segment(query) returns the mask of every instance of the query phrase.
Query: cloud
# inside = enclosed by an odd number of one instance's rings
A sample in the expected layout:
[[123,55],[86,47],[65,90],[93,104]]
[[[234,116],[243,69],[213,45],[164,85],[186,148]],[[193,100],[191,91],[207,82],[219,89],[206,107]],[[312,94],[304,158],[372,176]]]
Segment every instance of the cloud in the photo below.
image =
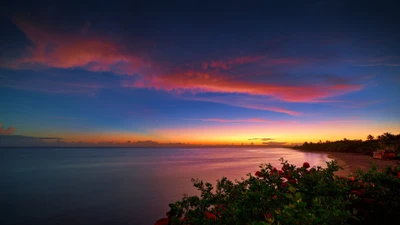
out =
[[[111,72],[116,74],[139,75],[138,79],[125,80],[120,84],[124,87],[154,89],[177,93],[216,93],[239,94],[265,96],[288,102],[319,102],[326,98],[337,96],[352,92],[361,90],[363,85],[345,82],[339,83],[308,83],[304,84],[273,82],[267,79],[260,81],[251,80],[254,74],[271,74],[271,78],[275,74],[264,67],[297,65],[312,62],[311,58],[275,57],[265,53],[250,53],[246,55],[199,60],[191,64],[172,66],[174,61],[163,62],[153,61],[130,50],[126,45],[104,36],[94,34],[90,29],[90,23],[86,22],[82,32],[68,32],[51,29],[45,27],[23,19],[15,19],[15,24],[30,40],[32,44],[27,50],[27,54],[17,59],[2,63],[3,67],[15,69],[55,68],[64,69],[72,69],[79,68],[90,71],[99,72]],[[286,111],[272,107],[261,110],[279,111],[296,116],[296,112]],[[251,68],[234,70],[235,66],[251,64]],[[76,92],[77,87],[72,86],[67,88],[69,92]],[[258,108],[253,105],[244,105],[248,108]],[[41,88],[29,87],[33,90],[38,90]],[[48,92],[57,93],[57,89]],[[9,87],[17,88],[17,86],[9,85]],[[62,94],[65,89],[61,89]]]
[[255,82],[231,79],[223,74],[214,72],[206,72],[194,70],[186,70],[161,76],[145,77],[141,80],[131,81],[124,81],[121,86],[135,88],[153,88],[157,90],[161,90],[178,93],[218,93],[241,94],[266,96],[288,102],[312,102],[331,97],[345,94],[350,92],[362,90],[363,86],[359,84],[341,83],[332,84],[328,83],[314,84],[305,84],[301,85],[295,84],[274,84],[266,82]]
[[125,46],[99,36],[85,33],[70,33],[59,31],[55,31],[22,19],[15,19],[16,24],[33,43],[27,50],[28,52],[23,57],[10,61],[2,63],[0,66],[16,69],[29,69],[41,67],[60,68],[66,69],[73,68],[83,68],[86,70],[99,72],[112,72],[118,74],[125,74],[132,75],[142,71],[150,66],[150,64],[127,50]]
[[236,96],[218,96],[210,97],[188,96],[184,97],[180,96],[182,98],[186,100],[195,101],[200,101],[218,103],[238,107],[252,109],[281,113],[293,116],[299,116],[303,114],[297,111],[291,110],[281,107],[277,106],[265,105],[265,102],[269,100],[262,96],[251,96],[253,97],[245,96],[240,96],[234,95]]
[[197,120],[207,122],[211,122],[228,123],[273,123],[277,121],[273,121],[259,118],[239,119],[231,119],[213,118],[202,118],[200,119],[185,119],[188,120]]
[[15,127],[8,127],[7,129],[2,127],[2,124],[0,124],[0,135],[12,135],[15,131],[16,130]]
[[251,138],[247,140],[257,140],[266,141],[275,140],[275,138]]

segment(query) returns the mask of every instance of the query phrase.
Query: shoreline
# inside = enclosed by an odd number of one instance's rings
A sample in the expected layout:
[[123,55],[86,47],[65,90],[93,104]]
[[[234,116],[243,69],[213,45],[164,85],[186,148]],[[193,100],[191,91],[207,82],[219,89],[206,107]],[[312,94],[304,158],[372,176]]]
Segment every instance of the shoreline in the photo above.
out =
[[339,176],[348,176],[355,172],[356,171],[353,171],[347,163],[339,157],[335,156],[329,152],[325,152],[325,153],[329,159],[338,161],[338,165],[343,168],[336,172],[335,174]]
[[400,165],[396,162],[400,162],[400,160],[393,160],[375,159],[368,155],[365,155],[361,153],[353,153],[339,152],[317,151],[313,151],[301,150],[297,149],[295,150],[309,152],[326,154],[329,159],[338,161],[338,163],[343,169],[336,172],[335,174],[339,176],[348,176],[354,173],[358,170],[366,171],[370,168],[371,164],[375,164],[379,170],[389,165],[396,166]]

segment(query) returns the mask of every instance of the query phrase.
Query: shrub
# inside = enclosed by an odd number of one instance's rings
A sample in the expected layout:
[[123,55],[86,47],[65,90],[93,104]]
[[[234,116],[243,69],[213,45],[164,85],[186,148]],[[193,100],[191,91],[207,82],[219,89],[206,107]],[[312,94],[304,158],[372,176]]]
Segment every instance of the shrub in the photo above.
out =
[[209,183],[192,179],[193,184],[200,192],[200,196],[184,196],[181,200],[169,205],[171,210],[167,213],[168,218],[158,221],[155,225],[168,224],[189,224],[193,225],[218,224],[252,224],[256,225],[279,224],[297,225],[308,224],[363,224],[375,222],[386,216],[394,216],[399,208],[399,195],[400,181],[398,177],[399,167],[388,167],[382,172],[373,167],[367,172],[359,172],[352,178],[334,176],[334,172],[340,169],[336,161],[327,162],[327,168],[317,167],[308,168],[309,164],[305,162],[302,167],[298,168],[281,159],[282,169],[278,170],[270,164],[262,165],[255,175],[247,174],[248,178],[233,182],[224,177],[217,181],[216,189]]

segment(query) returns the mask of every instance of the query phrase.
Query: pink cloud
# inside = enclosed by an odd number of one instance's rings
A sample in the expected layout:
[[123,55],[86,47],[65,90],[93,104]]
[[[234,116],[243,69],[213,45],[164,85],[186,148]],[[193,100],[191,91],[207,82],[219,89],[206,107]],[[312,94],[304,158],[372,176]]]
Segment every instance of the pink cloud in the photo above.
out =
[[149,63],[129,52],[124,46],[110,40],[93,35],[89,35],[85,33],[77,34],[73,34],[51,31],[28,21],[20,20],[16,20],[16,24],[34,44],[28,50],[29,54],[19,59],[9,62],[4,63],[1,65],[15,69],[28,68],[37,65],[56,68],[83,68],[92,71],[104,71],[131,75],[149,67]]
[[2,124],[0,124],[0,135],[12,135],[15,131],[16,130],[15,127],[9,127],[6,129],[2,127]]
[[355,91],[361,90],[363,86],[358,84],[349,84],[345,83],[337,84],[326,84],[314,85],[310,84],[298,85],[271,84],[267,83],[244,81],[230,79],[223,75],[216,72],[207,72],[192,70],[188,70],[186,71],[178,71],[174,73],[156,77],[146,77],[142,80],[133,82],[123,82],[123,87],[129,87],[144,88],[142,87],[153,88],[159,90],[172,91],[180,93],[186,92],[195,93],[233,93],[253,95],[270,96],[277,99],[289,102],[312,102],[326,98],[340,95]]

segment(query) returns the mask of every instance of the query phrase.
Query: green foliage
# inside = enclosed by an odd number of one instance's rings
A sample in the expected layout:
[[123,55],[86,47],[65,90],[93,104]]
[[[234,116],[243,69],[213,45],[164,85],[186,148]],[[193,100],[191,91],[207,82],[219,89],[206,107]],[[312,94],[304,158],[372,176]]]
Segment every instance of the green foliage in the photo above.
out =
[[400,167],[388,167],[379,172],[374,165],[368,172],[359,171],[355,177],[349,178],[335,176],[334,173],[340,169],[336,161],[327,162],[327,168],[315,167],[306,169],[310,166],[306,163],[300,168],[289,164],[282,159],[282,169],[278,170],[270,164],[261,165],[255,176],[247,174],[248,178],[233,182],[224,177],[217,181],[216,189],[209,183],[192,179],[193,184],[200,192],[200,196],[184,196],[181,200],[171,204],[168,214],[169,224],[188,224],[195,225],[218,224],[246,224],[259,225],[286,224],[290,225],[335,224],[379,224],[387,218],[391,218],[399,211],[400,195]]

